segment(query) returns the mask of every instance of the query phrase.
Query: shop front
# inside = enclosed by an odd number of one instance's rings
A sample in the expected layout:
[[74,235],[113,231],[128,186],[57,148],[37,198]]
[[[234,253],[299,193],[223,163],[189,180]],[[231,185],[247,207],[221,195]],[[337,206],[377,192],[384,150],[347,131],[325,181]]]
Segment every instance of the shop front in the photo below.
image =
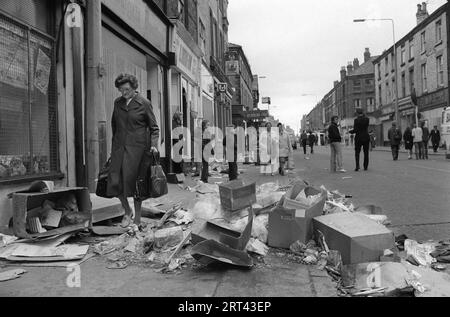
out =
[[[169,99],[168,92],[168,62],[170,33],[172,25],[162,12],[154,5],[150,5],[147,1],[139,0],[133,1],[111,0],[102,0],[102,31],[103,63],[105,74],[103,79],[104,107],[104,118],[99,118],[99,122],[103,121],[106,123],[105,140],[106,144],[99,146],[107,149],[106,153],[110,153],[111,147],[112,132],[110,126],[112,116],[114,100],[121,95],[114,86],[115,79],[122,73],[128,73],[136,76],[139,81],[138,92],[151,101],[154,113],[160,129],[160,139],[159,150],[163,164],[167,167],[170,150],[170,114],[168,110]],[[101,155],[100,161],[107,160],[106,154]]]
[[422,96],[418,98],[418,107],[420,115],[419,116],[419,121],[425,122],[426,126],[431,129],[436,125],[440,126],[442,119],[442,113],[449,104],[449,93],[447,87],[438,91]]

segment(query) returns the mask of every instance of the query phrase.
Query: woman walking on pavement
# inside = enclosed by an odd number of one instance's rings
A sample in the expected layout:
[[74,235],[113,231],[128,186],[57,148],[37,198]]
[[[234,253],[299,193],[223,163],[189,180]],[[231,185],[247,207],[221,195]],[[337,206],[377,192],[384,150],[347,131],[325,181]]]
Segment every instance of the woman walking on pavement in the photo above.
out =
[[[113,135],[110,172],[109,172],[107,192],[108,196],[117,197],[119,198],[125,211],[121,226],[125,228],[130,226],[132,221],[132,210],[128,201],[128,197],[135,197],[136,191],[136,182],[138,177],[140,164],[147,150],[157,154],[157,150],[159,139],[159,130],[151,103],[137,92],[138,86],[138,80],[134,75],[122,74],[115,80],[115,86],[123,96],[115,100],[112,121],[112,131]],[[142,201],[134,198],[135,216],[134,223],[140,227]]]
[[266,146],[261,149],[262,154],[265,150],[266,152],[268,157],[268,161],[265,163],[261,163],[261,174],[269,176],[274,176],[277,165],[276,159],[274,159],[272,153],[274,153],[273,149],[275,149],[276,144],[271,136],[272,130],[272,126],[270,122],[269,121],[266,125],[267,131],[267,141],[264,145]]
[[287,163],[289,156],[292,151],[292,148],[289,136],[284,130],[284,126],[280,123],[278,124],[279,132],[279,159],[280,167],[279,171],[281,176],[285,176],[285,164]]
[[304,158],[308,160],[309,158],[307,154],[308,135],[304,129],[303,132],[301,135],[301,143],[303,148],[304,154]]
[[414,142],[414,139],[412,135],[412,131],[410,126],[407,126],[407,127],[403,135],[403,139],[405,144],[405,148],[408,152],[408,159],[411,160],[412,158]]

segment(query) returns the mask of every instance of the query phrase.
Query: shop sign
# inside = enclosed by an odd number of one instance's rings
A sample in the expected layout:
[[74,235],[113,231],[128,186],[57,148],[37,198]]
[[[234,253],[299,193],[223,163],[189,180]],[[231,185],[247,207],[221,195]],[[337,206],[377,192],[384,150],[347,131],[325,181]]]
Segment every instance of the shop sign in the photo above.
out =
[[445,89],[423,96],[421,96],[418,100],[418,104],[420,108],[420,109],[427,108],[432,108],[441,106],[446,104],[447,102],[447,96],[448,94],[447,89]]
[[102,0],[102,3],[125,22],[154,46],[162,53],[166,53],[167,35],[167,27],[164,23],[143,0]]
[[268,110],[256,110],[254,111],[249,111],[243,112],[243,115],[244,119],[249,120],[264,119],[270,116]]
[[188,47],[182,40],[178,35],[176,35],[173,46],[173,49],[176,53],[178,60],[177,67],[197,83],[199,82],[198,73],[199,75],[199,64],[198,59],[194,53]]
[[218,83],[218,91],[221,93],[226,93],[228,88],[228,87],[227,83]]

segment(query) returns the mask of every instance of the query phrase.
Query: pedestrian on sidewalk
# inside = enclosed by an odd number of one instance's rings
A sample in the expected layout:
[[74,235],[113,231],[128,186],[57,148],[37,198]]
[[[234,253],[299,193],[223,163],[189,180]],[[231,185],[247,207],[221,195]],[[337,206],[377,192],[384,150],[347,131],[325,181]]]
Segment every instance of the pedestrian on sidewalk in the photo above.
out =
[[130,226],[132,221],[132,211],[127,198],[134,197],[135,216],[134,223],[140,227],[141,215],[142,201],[136,198],[136,184],[139,173],[140,164],[146,152],[157,153],[159,140],[159,128],[150,102],[137,92],[139,82],[135,76],[127,74],[120,74],[115,81],[115,86],[120,92],[122,96],[114,101],[114,108],[112,118],[112,148],[110,169],[107,184],[108,182],[107,190],[108,196],[119,198],[125,211],[121,226],[125,228]]
[[372,152],[373,150],[376,146],[376,139],[375,134],[372,129],[371,131],[370,129],[369,133],[370,141],[370,151]]
[[202,125],[202,130],[203,134],[202,141],[202,164],[201,177],[201,181],[205,183],[208,183],[209,173],[209,155],[205,155],[205,149],[207,145],[211,142],[211,136],[208,130],[210,127],[210,122],[207,120],[203,120]]
[[414,139],[412,135],[412,130],[410,126],[407,126],[407,127],[404,133],[403,138],[405,144],[405,148],[408,152],[408,159],[410,160],[412,159],[414,143]]
[[314,153],[314,146],[316,142],[316,138],[313,132],[311,131],[309,131],[308,141],[310,146],[311,155],[315,154]]
[[423,132],[421,127],[418,127],[416,123],[414,123],[413,126],[412,134],[414,141],[413,139],[415,150],[416,160],[420,160],[423,159]]
[[359,172],[360,168],[360,157],[361,149],[365,150],[364,151],[364,170],[367,171],[369,164],[369,156],[370,138],[368,130],[370,122],[369,118],[365,116],[362,108],[358,108],[356,111],[357,117],[354,121],[354,129],[350,131],[351,135],[355,135],[355,160],[356,166],[355,171]]
[[397,123],[393,121],[391,129],[388,132],[388,138],[390,141],[392,152],[393,160],[397,162],[399,155],[399,150],[402,139],[402,134],[399,128],[397,128]]
[[441,140],[440,131],[438,130],[438,126],[435,125],[433,130],[431,131],[430,136],[434,153],[437,153],[438,151],[439,145]]
[[[233,125],[229,125],[227,130],[226,131],[226,135],[223,141],[223,145],[225,150],[225,156],[229,161],[228,160],[229,170],[228,172],[229,176],[229,181],[233,181],[237,179],[238,179],[238,172],[237,153],[238,149],[237,142],[238,144],[237,135],[235,129],[236,129],[235,125],[231,124]],[[233,139],[234,141],[233,148],[228,149],[227,146],[227,141]],[[228,150],[232,150],[233,154],[228,153]]]
[[331,124],[328,130],[328,134],[330,142],[331,157],[330,160],[330,173],[334,173],[337,171],[341,173],[345,173],[347,171],[343,169],[342,147],[341,143],[342,139],[338,126],[339,118],[338,116],[333,116]]
[[262,175],[273,176],[275,175],[275,172],[277,168],[277,162],[275,158],[273,157],[276,153],[275,148],[279,144],[276,144],[276,140],[275,140],[271,137],[272,129],[272,125],[269,121],[266,125],[267,133],[267,142],[259,145],[263,147],[260,149],[260,153],[265,153],[269,156],[266,158],[268,158],[267,162],[261,162],[261,167],[260,171]]
[[278,125],[279,131],[279,160],[280,166],[279,171],[281,176],[285,176],[285,166],[288,160],[289,156],[292,151],[292,147],[290,141],[289,135],[285,132],[283,125],[283,124],[279,123]]
[[423,159],[428,160],[428,145],[430,137],[430,133],[428,128],[425,126],[425,122],[422,122],[421,125],[422,130],[423,134]]
[[309,159],[308,155],[307,154],[308,135],[306,132],[306,130],[303,130],[303,133],[301,135],[301,142],[303,149],[304,153],[304,157],[305,159]]

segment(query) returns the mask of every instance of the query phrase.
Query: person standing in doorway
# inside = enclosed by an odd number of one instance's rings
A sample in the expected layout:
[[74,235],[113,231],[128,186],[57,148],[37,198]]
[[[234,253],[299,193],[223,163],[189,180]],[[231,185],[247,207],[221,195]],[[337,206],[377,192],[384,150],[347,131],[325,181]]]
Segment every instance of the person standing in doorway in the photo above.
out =
[[307,154],[308,135],[304,129],[303,131],[300,138],[304,153],[304,157],[305,159],[309,159],[308,155]]
[[202,141],[202,164],[201,177],[201,181],[205,183],[208,183],[209,173],[209,155],[205,155],[205,149],[207,145],[211,142],[211,138],[210,133],[208,130],[210,127],[210,123],[207,119],[202,122],[202,130],[203,134]]
[[425,126],[425,122],[422,122],[421,125],[422,130],[423,134],[423,159],[428,160],[428,145],[430,137],[430,133],[428,128]]
[[[225,150],[225,156],[227,159],[231,159],[231,161],[228,161],[229,169],[229,181],[233,181],[237,179],[238,177],[238,170],[237,153],[238,147],[237,143],[238,143],[236,131],[235,132],[236,127],[234,125],[230,125],[226,131],[225,130],[226,135],[223,141],[223,146]],[[234,140],[233,143],[234,141],[233,147],[228,149],[227,146],[227,141],[230,142],[227,140]],[[233,152],[232,156],[228,152],[228,150],[232,150]]]
[[333,116],[331,124],[328,130],[328,134],[329,138],[331,154],[330,171],[331,173],[335,173],[337,171],[341,173],[345,173],[347,171],[343,169],[342,146],[341,144],[342,140],[338,125],[339,120],[338,116]]
[[416,160],[420,160],[423,159],[423,133],[422,128],[419,127],[418,128],[416,123],[414,123],[412,133],[415,150]]
[[405,144],[405,148],[408,152],[408,159],[411,160],[412,158],[414,143],[414,139],[412,135],[412,130],[410,126],[408,126],[405,131],[403,135],[403,139]]
[[397,123],[393,121],[391,129],[388,132],[388,138],[390,141],[393,159],[395,161],[397,161],[399,156],[399,150],[402,139],[402,135],[401,131],[397,127]]
[[139,84],[135,76],[127,74],[121,74],[115,81],[115,86],[120,92],[122,96],[114,101],[114,108],[112,118],[112,143],[111,164],[107,184],[107,192],[109,197],[118,197],[125,211],[121,226],[125,228],[130,227],[132,220],[132,210],[127,199],[133,196],[134,200],[135,214],[134,225],[141,226],[141,215],[142,201],[136,198],[136,184],[139,173],[139,168],[142,160],[147,150],[154,154],[158,152],[159,134],[159,128],[150,102],[137,92]]
[[430,134],[430,138],[431,140],[434,153],[437,153],[438,151],[439,145],[441,140],[440,131],[438,130],[438,126],[434,126],[434,128],[431,132]]
[[357,117],[354,121],[354,129],[350,131],[351,135],[355,135],[355,160],[356,166],[355,170],[357,173],[360,169],[360,158],[361,148],[364,152],[364,170],[367,171],[369,164],[369,154],[370,138],[368,130],[370,122],[369,118],[366,117],[364,113],[362,108],[358,108],[356,111]]
[[292,151],[292,147],[290,143],[290,139],[288,134],[286,133],[284,129],[283,124],[279,123],[278,125],[279,131],[279,161],[280,167],[279,171],[281,176],[285,176],[285,166],[288,160],[289,156]]

